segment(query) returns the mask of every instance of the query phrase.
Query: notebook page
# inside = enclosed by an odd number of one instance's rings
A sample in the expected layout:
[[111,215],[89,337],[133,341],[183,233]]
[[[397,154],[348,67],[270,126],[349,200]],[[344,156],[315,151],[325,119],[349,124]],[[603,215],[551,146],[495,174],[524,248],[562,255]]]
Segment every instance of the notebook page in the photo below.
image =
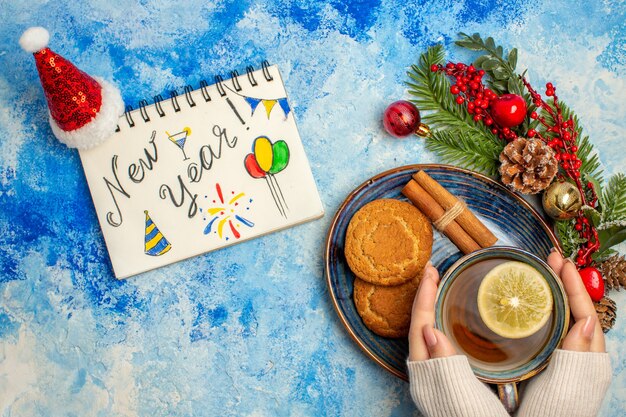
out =
[[[323,209],[278,69],[273,66],[251,73],[257,85],[253,87],[247,75],[239,76],[236,84],[231,80],[179,95],[176,101],[162,100],[159,110],[154,104],[130,113],[134,127],[130,127],[124,115],[119,122],[119,131],[98,148],[79,152],[116,278],[123,278],[323,216]],[[160,108],[165,115],[159,116]]]

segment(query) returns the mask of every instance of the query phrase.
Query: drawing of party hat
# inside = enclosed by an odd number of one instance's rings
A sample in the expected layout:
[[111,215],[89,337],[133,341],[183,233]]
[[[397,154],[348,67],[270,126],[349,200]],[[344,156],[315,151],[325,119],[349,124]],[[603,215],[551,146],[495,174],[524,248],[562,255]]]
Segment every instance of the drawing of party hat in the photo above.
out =
[[145,235],[145,254],[152,256],[159,256],[164,254],[171,249],[171,245],[156,226],[150,217],[147,210],[143,212],[146,214]]

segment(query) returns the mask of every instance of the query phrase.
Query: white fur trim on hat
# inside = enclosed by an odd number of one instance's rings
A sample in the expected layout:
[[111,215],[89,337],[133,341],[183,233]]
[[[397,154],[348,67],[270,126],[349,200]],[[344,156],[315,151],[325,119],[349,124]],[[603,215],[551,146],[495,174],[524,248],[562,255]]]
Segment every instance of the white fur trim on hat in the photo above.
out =
[[70,131],[66,131],[60,128],[54,119],[50,115],[49,119],[53,132],[58,139],[69,147],[82,150],[92,148],[102,143],[113,134],[117,126],[119,117],[124,113],[124,104],[119,91],[115,86],[98,77],[92,77],[102,86],[102,100],[100,110],[92,120],[80,128]]
[[28,52],[35,53],[47,47],[50,37],[48,32],[45,28],[41,27],[31,27],[25,31],[19,39],[19,43],[22,48],[23,49]]

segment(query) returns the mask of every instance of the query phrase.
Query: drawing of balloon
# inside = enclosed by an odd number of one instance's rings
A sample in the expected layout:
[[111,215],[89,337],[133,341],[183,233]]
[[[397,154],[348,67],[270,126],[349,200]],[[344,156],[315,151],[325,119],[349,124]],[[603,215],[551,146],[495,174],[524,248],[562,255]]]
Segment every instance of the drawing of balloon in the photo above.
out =
[[285,169],[288,164],[290,155],[288,145],[284,140],[280,140],[273,143],[265,136],[260,136],[254,140],[252,148],[252,153],[247,154],[244,160],[244,165],[250,176],[256,179],[264,178],[266,181],[276,205],[282,216],[286,218],[286,211],[288,208],[284,196],[275,176],[278,173]]
[[250,176],[254,178],[261,178],[265,177],[266,173],[260,167],[256,159],[254,154],[250,153],[251,154],[246,155],[244,162],[246,169]]
[[287,166],[289,159],[289,149],[285,141],[282,140],[275,142],[272,146],[273,159],[272,164],[269,170],[269,174],[276,174],[280,172]]

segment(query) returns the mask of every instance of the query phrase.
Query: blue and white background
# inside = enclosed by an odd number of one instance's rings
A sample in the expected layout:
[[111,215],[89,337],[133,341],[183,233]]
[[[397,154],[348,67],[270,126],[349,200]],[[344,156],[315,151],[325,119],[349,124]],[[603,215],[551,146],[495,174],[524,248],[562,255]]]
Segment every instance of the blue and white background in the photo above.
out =
[[[404,2],[387,0],[337,1],[145,1],[131,0],[39,1],[0,0],[0,367],[0,416],[284,416],[354,415],[391,416],[419,415],[411,401],[407,384],[381,369],[363,354],[341,326],[330,301],[323,272],[323,244],[334,211],[352,189],[372,175],[400,165],[438,161],[417,139],[393,140],[383,132],[379,118],[388,103],[407,96],[404,85],[406,70],[429,45],[443,41],[451,58],[468,61],[471,57],[451,44],[459,31],[493,36],[506,48],[519,47],[519,69],[529,68],[529,76],[535,87],[553,81],[562,99],[576,111],[601,156],[607,176],[626,166],[626,78],[626,5],[623,0],[588,1],[542,0]],[[77,153],[56,142],[47,121],[47,110],[32,56],[20,50],[17,42],[23,30],[33,25],[45,25],[51,33],[51,47],[90,74],[103,76],[118,84],[127,104],[208,78],[266,60],[280,66],[327,214],[320,220],[208,254],[120,282],[114,278]],[[607,336],[615,374],[601,416],[626,415],[626,296],[613,292],[620,311],[615,328]]]

